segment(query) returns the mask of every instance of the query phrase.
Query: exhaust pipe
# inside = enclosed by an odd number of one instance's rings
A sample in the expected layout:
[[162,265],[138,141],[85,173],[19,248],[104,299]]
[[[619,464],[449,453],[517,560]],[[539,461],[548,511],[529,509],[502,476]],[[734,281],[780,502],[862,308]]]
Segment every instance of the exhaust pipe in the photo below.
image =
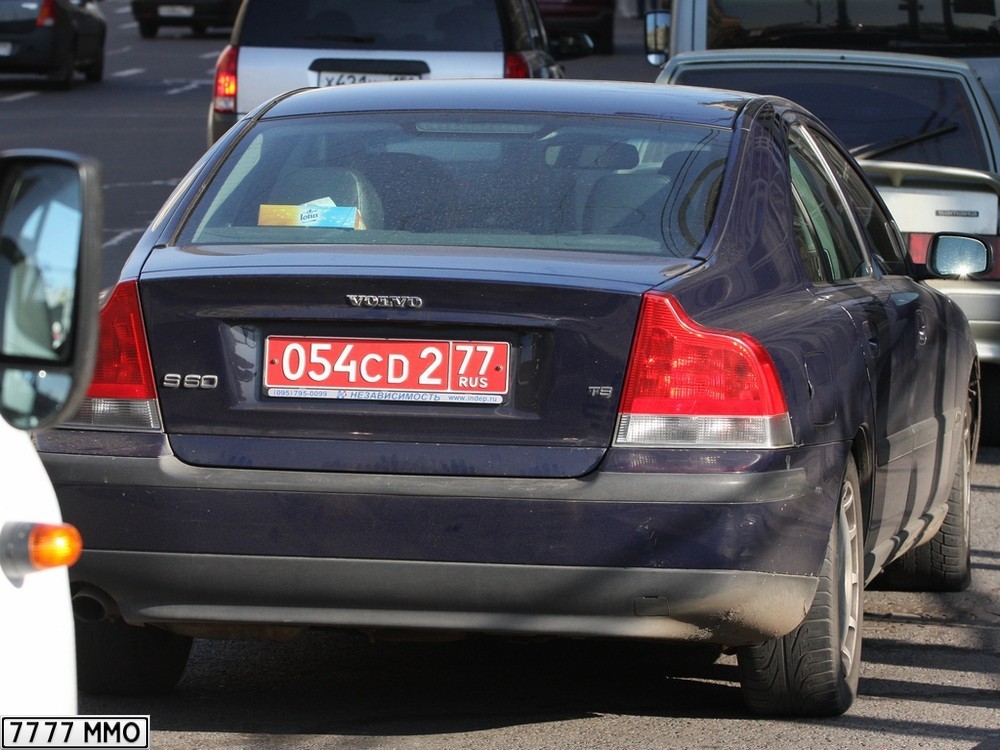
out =
[[74,616],[84,622],[95,623],[116,619],[120,614],[118,607],[112,598],[102,590],[90,585],[84,585],[73,593],[71,600]]

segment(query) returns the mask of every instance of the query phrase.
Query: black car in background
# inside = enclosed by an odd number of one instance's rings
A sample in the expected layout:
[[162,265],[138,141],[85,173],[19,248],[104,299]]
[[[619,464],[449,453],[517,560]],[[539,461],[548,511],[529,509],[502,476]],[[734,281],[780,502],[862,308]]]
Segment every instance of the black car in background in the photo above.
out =
[[203,35],[211,27],[231,27],[235,21],[240,5],[240,0],[155,0],[132,0],[131,7],[133,16],[137,22],[140,35],[144,38],[152,38],[156,36],[160,28],[166,26],[185,26],[190,28],[195,35]]
[[0,0],[0,74],[26,74],[45,75],[55,84],[66,87],[71,86],[78,71],[83,73],[87,81],[96,82],[103,80],[106,24],[95,0]]
[[546,28],[553,37],[557,37],[561,34],[572,31],[586,32],[593,40],[595,52],[599,54],[613,54],[614,47],[615,0],[538,0],[538,6]]

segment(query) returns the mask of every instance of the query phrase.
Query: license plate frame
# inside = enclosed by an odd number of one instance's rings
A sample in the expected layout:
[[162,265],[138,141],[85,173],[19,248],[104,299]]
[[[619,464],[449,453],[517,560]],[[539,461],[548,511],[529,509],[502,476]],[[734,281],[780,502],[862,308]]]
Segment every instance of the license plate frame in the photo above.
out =
[[377,338],[270,335],[265,338],[262,381],[265,396],[272,398],[301,398],[407,402],[501,404],[510,397],[511,346],[509,342],[491,340]]

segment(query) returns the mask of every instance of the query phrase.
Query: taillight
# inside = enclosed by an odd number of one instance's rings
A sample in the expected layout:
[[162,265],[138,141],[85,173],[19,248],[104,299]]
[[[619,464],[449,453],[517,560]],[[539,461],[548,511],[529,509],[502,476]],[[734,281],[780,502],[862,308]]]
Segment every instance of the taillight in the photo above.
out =
[[85,399],[77,413],[65,426],[77,429],[82,428],[136,430],[160,430],[160,424],[153,372],[144,329],[136,281],[126,281],[117,286],[101,309],[97,359],[92,380]]
[[531,73],[530,68],[523,54],[513,52],[509,52],[505,54],[504,63],[504,78],[527,78],[531,77]]
[[71,524],[47,524],[23,522],[8,522],[0,531],[0,565],[7,576],[12,579],[19,579],[32,572],[57,567],[73,565],[80,557],[83,547],[80,532]]
[[215,72],[213,107],[215,112],[224,113],[236,113],[238,47],[227,46],[220,55],[217,61]]
[[39,27],[49,28],[54,26],[56,22],[56,0],[43,0],[39,7],[39,11],[36,20],[36,26]]
[[773,360],[761,344],[747,334],[703,327],[690,319],[673,296],[649,292],[643,300],[620,405],[616,445],[643,447],[696,446],[707,447],[776,447],[792,445],[791,426],[783,391]]

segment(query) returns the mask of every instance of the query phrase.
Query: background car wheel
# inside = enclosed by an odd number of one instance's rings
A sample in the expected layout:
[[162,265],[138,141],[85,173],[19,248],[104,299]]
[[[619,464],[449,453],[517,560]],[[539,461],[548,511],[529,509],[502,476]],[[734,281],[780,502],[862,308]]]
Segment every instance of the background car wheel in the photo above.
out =
[[596,54],[609,55],[614,53],[614,30],[613,21],[591,29],[588,33],[594,43],[594,51]]
[[48,76],[49,81],[58,88],[65,89],[71,88],[74,82],[76,67],[75,51],[71,51],[58,67],[51,71]]
[[207,26],[204,24],[193,24],[191,28],[194,36],[202,37],[206,35],[207,31]]
[[86,81],[93,83],[102,82],[104,75],[104,55],[102,51],[95,60],[85,67],[83,71]]
[[76,619],[77,672],[78,687],[85,692],[126,695],[163,693],[172,690],[184,671],[194,639],[153,627],[140,627],[128,625],[120,618],[95,622]]
[[928,542],[910,550],[886,568],[876,579],[874,588],[885,590],[950,592],[965,590],[971,582],[971,473],[973,460],[974,440],[971,415],[973,404],[969,403],[964,418],[962,446],[956,466],[945,519],[940,529]]
[[848,709],[856,696],[860,669],[863,584],[863,549],[861,532],[859,478],[855,462],[850,460],[842,483],[839,513],[832,529],[814,601],[803,622],[788,635],[761,644],[737,649],[738,665],[743,696],[748,707],[757,714],[793,716],[832,716],[841,714]]
[[140,20],[138,23],[138,29],[141,37],[148,39],[153,38],[157,35],[159,26],[155,21],[145,20]]
[[981,442],[985,444],[994,445],[1000,444],[1000,366],[992,363],[983,363],[981,379],[982,407],[981,434]]

